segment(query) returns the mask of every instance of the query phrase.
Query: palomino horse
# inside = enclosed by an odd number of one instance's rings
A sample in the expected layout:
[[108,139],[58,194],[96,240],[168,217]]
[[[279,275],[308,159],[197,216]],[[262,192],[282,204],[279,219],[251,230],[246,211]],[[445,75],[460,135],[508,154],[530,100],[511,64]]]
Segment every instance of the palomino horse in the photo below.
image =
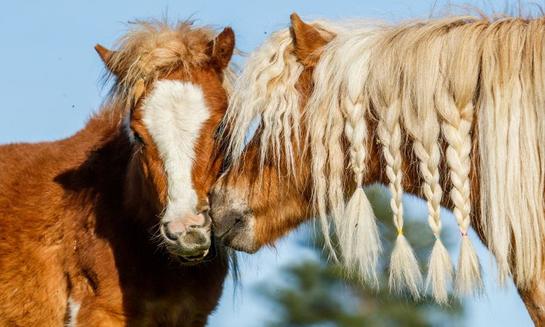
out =
[[96,49],[115,81],[110,100],[76,135],[60,141],[36,144],[16,144],[1,146],[0,154],[0,325],[5,326],[159,326],[204,326],[210,313],[217,305],[228,268],[227,252],[211,247],[210,221],[203,214],[207,209],[206,195],[220,167],[213,164],[212,153],[215,129],[227,107],[226,93],[228,66],[234,47],[234,34],[229,27],[214,38],[214,31],[184,22],[173,26],[157,22],[140,22],[120,40],[118,51],[110,51],[97,44]]
[[[497,259],[501,278],[512,276],[535,323],[545,322],[545,283],[543,279],[545,155],[545,50],[545,20],[507,17],[494,20],[470,17],[456,17],[412,22],[395,26],[364,24],[305,23],[293,14],[291,29],[277,32],[252,54],[234,89],[223,125],[228,136],[228,169],[216,184],[211,195],[211,216],[218,236],[232,248],[252,252],[280,237],[310,217],[320,216],[324,235],[328,242],[331,217],[344,263],[368,282],[376,284],[376,266],[381,247],[374,215],[361,186],[377,182],[390,185],[394,223],[398,236],[391,256],[389,285],[394,291],[406,290],[418,298],[423,281],[418,263],[403,233],[403,208],[400,197],[404,191],[420,195],[428,201],[430,231],[436,238],[430,258],[426,283],[438,302],[446,303],[451,283],[459,296],[481,289],[480,264],[467,234],[470,221]],[[440,205],[452,209],[460,229],[461,250],[456,270],[441,240]],[[258,118],[261,124],[247,145],[248,130]]]

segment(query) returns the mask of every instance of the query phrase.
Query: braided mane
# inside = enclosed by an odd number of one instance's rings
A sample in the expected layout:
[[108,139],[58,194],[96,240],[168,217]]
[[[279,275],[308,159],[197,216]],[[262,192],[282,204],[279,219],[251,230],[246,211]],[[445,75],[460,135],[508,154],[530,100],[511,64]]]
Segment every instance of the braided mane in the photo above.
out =
[[[366,117],[378,120],[377,131],[392,196],[391,202],[398,239],[392,255],[390,285],[394,290],[405,288],[418,297],[422,281],[418,265],[410,247],[403,235],[403,207],[401,202],[404,161],[417,161],[423,183],[422,193],[428,203],[428,223],[436,239],[430,259],[427,281],[437,302],[446,302],[448,284],[453,280],[457,294],[473,293],[482,287],[479,261],[467,235],[472,215],[478,215],[489,247],[497,259],[501,277],[512,276],[519,288],[526,289],[541,276],[545,229],[544,187],[545,183],[545,129],[544,61],[545,20],[512,17],[488,18],[465,16],[405,22],[395,26],[359,23],[350,28],[340,24],[313,23],[321,32],[336,34],[335,38],[325,47],[313,74],[314,90],[302,114],[299,108],[299,96],[295,86],[303,68],[296,60],[288,30],[277,32],[252,54],[235,88],[225,122],[230,126],[229,147],[234,160],[240,159],[245,143],[245,133],[255,117],[261,117],[260,134],[262,160],[268,156],[292,166],[294,145],[310,149],[315,211],[321,219],[326,243],[329,239],[329,216],[334,223],[345,263],[359,272],[370,282],[377,279],[373,271],[381,248],[373,217],[361,188],[366,172],[369,133]],[[444,198],[440,178],[449,179],[449,194],[462,239],[459,259],[454,280],[451,260],[441,240],[440,202]],[[479,183],[479,194],[471,194],[470,180],[472,168]],[[402,153],[401,146],[408,139],[413,145],[412,154]],[[355,187],[356,191],[349,202],[345,197],[345,191]],[[344,178],[346,168],[353,172],[351,181]],[[301,124],[308,126],[308,135],[301,135]],[[446,163],[447,170],[441,170],[441,161]],[[293,134],[299,142],[291,142]],[[447,145],[443,154],[441,144]]]

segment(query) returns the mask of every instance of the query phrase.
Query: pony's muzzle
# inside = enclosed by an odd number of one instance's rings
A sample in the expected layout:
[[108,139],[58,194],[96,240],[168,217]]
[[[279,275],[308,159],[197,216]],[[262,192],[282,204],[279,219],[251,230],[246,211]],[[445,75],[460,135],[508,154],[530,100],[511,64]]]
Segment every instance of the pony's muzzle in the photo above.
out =
[[206,213],[196,215],[187,215],[182,218],[173,220],[165,223],[161,225],[161,232],[166,241],[167,247],[172,253],[189,261],[195,261],[203,259],[208,253],[211,243],[211,220]]
[[234,249],[250,253],[257,251],[258,247],[255,241],[255,218],[252,211],[248,206],[243,198],[237,195],[237,192],[222,190],[219,186],[215,186],[210,193],[209,198],[211,206],[209,212],[209,214],[213,221],[214,233],[223,244]]

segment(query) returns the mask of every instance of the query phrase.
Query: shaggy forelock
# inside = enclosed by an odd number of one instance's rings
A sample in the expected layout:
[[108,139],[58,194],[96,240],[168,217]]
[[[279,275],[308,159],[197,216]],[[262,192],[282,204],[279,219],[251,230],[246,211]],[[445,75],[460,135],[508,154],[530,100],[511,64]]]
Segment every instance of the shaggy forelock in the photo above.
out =
[[[110,69],[107,71],[106,80],[113,79],[114,81],[110,94],[117,101],[126,101],[130,96],[132,88],[138,80],[143,80],[147,85],[160,77],[177,70],[181,70],[189,74],[192,69],[205,66],[209,63],[210,55],[207,51],[210,42],[214,40],[216,33],[214,29],[207,27],[195,27],[192,21],[179,21],[175,23],[170,23],[165,20],[137,20],[128,24],[129,30],[115,43],[115,51],[108,64]],[[224,72],[224,86],[227,91],[231,90],[231,85],[234,78],[234,69],[228,67]],[[117,77],[113,72],[119,72]]]

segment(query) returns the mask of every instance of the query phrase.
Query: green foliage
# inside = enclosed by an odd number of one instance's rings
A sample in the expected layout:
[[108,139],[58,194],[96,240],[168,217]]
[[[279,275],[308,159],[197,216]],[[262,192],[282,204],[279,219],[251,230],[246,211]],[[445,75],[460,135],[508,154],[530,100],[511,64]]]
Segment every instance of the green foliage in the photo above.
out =
[[[319,238],[312,246],[321,260],[308,260],[284,268],[282,275],[288,283],[264,285],[258,290],[277,307],[279,315],[268,323],[270,327],[301,326],[335,326],[344,327],[367,326],[458,326],[462,324],[463,308],[458,301],[451,299],[449,306],[439,306],[428,296],[416,302],[402,294],[390,294],[387,287],[388,269],[388,260],[395,234],[391,221],[392,214],[389,208],[389,195],[383,187],[375,186],[366,191],[379,221],[384,248],[384,253],[380,268],[380,289],[373,289],[365,285],[355,276],[348,275],[339,265],[328,262],[322,252],[322,242]],[[426,217],[412,217],[407,211],[406,233],[420,261],[425,263],[433,243],[432,235],[427,225],[418,221],[426,222]]]

